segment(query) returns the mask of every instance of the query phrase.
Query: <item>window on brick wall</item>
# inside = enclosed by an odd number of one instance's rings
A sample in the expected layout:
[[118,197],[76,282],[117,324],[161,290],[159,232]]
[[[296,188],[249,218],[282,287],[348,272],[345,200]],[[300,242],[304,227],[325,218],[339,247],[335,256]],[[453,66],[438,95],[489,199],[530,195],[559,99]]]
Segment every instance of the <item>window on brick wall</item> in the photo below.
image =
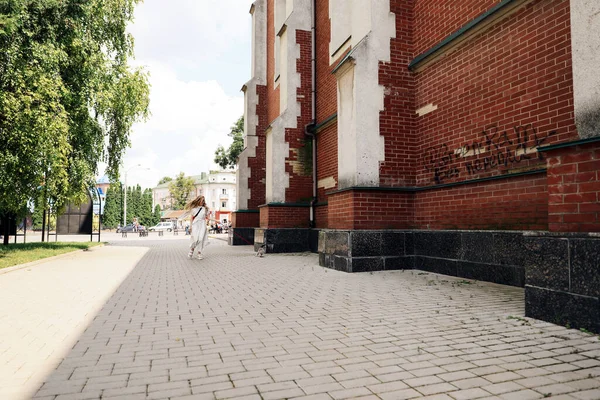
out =
[[330,55],[334,59],[338,57],[349,47],[352,29],[352,5],[353,1],[345,0],[330,0],[329,5],[329,11],[331,26]]

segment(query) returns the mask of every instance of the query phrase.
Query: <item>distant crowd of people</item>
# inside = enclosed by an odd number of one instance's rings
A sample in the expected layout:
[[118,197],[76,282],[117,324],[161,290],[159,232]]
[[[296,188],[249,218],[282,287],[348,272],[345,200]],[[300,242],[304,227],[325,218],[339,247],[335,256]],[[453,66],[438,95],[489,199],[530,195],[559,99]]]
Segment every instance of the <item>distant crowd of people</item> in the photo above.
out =
[[210,224],[209,233],[219,234],[217,233],[227,233],[229,228],[232,224],[229,222],[213,222]]

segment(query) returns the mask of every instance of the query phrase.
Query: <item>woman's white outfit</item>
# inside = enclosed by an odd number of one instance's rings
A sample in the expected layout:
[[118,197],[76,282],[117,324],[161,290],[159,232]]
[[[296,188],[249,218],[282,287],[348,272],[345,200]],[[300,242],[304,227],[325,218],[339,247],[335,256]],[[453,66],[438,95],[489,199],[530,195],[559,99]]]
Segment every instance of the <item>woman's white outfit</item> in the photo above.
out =
[[206,224],[206,207],[196,207],[192,209],[190,213],[193,218],[192,224],[190,251],[189,256],[192,257],[196,251],[199,256],[208,244],[208,234]]

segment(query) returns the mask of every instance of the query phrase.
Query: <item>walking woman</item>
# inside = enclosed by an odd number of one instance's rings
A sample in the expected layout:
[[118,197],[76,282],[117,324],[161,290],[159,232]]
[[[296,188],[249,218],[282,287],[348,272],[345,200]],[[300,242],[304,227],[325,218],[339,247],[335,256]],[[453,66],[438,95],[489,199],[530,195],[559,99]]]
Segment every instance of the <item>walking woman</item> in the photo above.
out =
[[208,219],[208,210],[206,205],[204,196],[199,196],[188,203],[185,208],[191,217],[192,222],[190,228],[191,242],[188,257],[193,259],[196,250],[197,254],[195,258],[202,259],[203,255],[202,253],[205,247],[208,243],[208,236],[206,224],[206,220]]

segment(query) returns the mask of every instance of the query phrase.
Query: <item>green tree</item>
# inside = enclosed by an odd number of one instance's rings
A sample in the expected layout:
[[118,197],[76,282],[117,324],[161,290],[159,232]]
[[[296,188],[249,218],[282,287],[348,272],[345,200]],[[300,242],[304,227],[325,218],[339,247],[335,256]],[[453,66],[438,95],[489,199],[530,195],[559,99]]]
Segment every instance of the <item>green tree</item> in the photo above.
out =
[[182,171],[175,179],[169,183],[169,190],[173,199],[173,210],[182,210],[189,199],[190,194],[195,187],[194,181],[191,177],[186,177]]
[[43,213],[43,207],[41,206],[35,206],[31,215],[32,219],[32,228],[36,230],[37,230],[41,229],[42,225]]
[[[142,0],[98,0],[76,1],[42,0],[2,0],[0,4],[0,144],[0,211],[19,214],[32,198],[39,204],[52,203],[58,210],[70,201],[83,201],[93,183],[99,161],[108,163],[107,174],[116,182],[123,154],[130,143],[129,136],[133,123],[146,118],[148,114],[149,90],[146,73],[141,69],[133,70],[128,65],[128,61],[133,55],[133,38],[127,32],[127,24],[132,21],[134,6]],[[44,201],[37,201],[41,190]]]
[[153,225],[155,225],[159,223],[162,215],[160,205],[157,204],[154,209],[152,226]]
[[159,180],[161,181],[158,182],[158,186],[159,185],[172,181],[172,178],[167,176],[166,176]]
[[218,146],[215,152],[215,157],[214,162],[216,163],[224,169],[235,167],[238,161],[239,154],[243,151],[244,147],[243,132],[244,134],[244,118],[242,115],[231,128],[231,132],[227,135],[234,140],[227,150],[221,145]]
[[123,214],[122,197],[122,186],[120,182],[112,183],[106,194],[103,216],[102,220],[103,222],[103,226],[107,228],[116,228],[121,223]]
[[152,197],[152,193],[151,189],[144,189],[141,199],[140,210],[140,223],[146,226],[150,226],[155,225],[151,222],[153,222]]
[[142,195],[141,188],[138,184],[137,186],[128,188],[127,209],[127,213],[128,223],[132,223],[134,218],[138,218],[138,222],[142,223],[140,221],[142,210]]

